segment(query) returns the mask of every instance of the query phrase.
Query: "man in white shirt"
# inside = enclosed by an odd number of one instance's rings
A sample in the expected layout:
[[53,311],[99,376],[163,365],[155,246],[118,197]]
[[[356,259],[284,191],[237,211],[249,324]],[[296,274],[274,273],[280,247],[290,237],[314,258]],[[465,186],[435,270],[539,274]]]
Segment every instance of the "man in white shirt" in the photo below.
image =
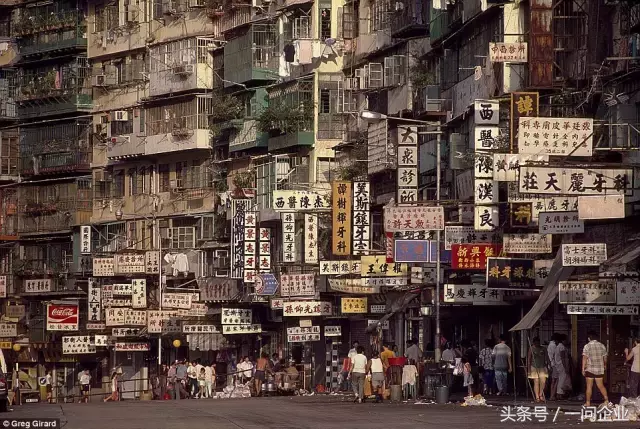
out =
[[354,341],[351,348],[348,353],[348,358],[350,359],[356,355],[357,353],[357,348],[359,347],[359,343],[358,341]]
[[253,366],[249,360],[247,355],[237,366],[238,375],[240,379],[243,384],[247,379],[251,379],[253,374]]
[[[202,369],[204,368],[201,364],[200,360],[198,359],[195,364],[195,369],[196,381],[198,376],[200,374]],[[199,392],[199,386],[197,386],[195,392],[196,392],[195,397],[198,398],[200,397]]]
[[364,347],[358,346],[356,350],[356,354],[351,359],[351,367],[349,377],[351,380],[354,392],[356,396],[355,402],[362,403],[364,399],[364,385],[367,369],[368,360],[364,354]]
[[187,375],[189,384],[188,385],[188,390],[191,396],[191,397],[195,397],[199,390],[197,381],[196,362],[192,362],[187,368]]
[[558,369],[556,368],[555,357],[556,350],[558,342],[558,334],[554,333],[548,346],[547,351],[551,369],[551,375],[550,400],[552,401],[556,400],[556,396],[558,383]]

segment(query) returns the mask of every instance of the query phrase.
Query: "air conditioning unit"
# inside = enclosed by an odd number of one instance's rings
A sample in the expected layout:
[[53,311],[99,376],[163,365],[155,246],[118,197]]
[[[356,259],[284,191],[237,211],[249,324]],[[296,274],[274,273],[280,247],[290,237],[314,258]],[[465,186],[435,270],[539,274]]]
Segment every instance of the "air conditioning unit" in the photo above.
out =
[[113,120],[116,121],[127,121],[129,120],[129,116],[128,111],[114,111],[113,114]]
[[352,78],[346,78],[344,82],[344,89],[347,90],[358,90],[359,88],[359,79],[358,77],[354,77]]
[[230,274],[229,270],[228,269],[226,270],[217,270],[216,269],[214,277],[228,278]]
[[188,2],[188,6],[191,8],[197,8],[204,7],[205,5],[205,1],[201,0],[189,0]]
[[443,110],[443,104],[440,98],[440,87],[437,85],[429,85],[424,88],[424,106],[426,112],[439,112]]
[[219,249],[221,250],[215,250],[215,252],[214,254],[216,258],[229,257],[229,250],[223,249]]
[[95,86],[104,86],[106,85],[105,82],[106,81],[104,73],[99,75],[97,75],[93,76],[93,80],[92,85]]
[[128,135],[123,135],[119,136],[116,136],[112,137],[109,139],[110,143],[114,145],[117,144],[122,144],[129,143],[130,141],[130,136]]
[[194,71],[194,65],[192,64],[182,64],[184,65],[180,65],[174,66],[172,70],[174,75],[183,75],[192,74]]

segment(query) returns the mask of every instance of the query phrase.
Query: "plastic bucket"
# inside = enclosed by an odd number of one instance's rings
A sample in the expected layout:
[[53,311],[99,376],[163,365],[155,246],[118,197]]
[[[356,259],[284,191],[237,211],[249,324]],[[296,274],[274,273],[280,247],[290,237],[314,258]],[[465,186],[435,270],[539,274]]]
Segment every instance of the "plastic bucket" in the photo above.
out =
[[449,401],[449,387],[447,386],[439,386],[435,388],[436,398],[436,403],[439,404],[447,404]]

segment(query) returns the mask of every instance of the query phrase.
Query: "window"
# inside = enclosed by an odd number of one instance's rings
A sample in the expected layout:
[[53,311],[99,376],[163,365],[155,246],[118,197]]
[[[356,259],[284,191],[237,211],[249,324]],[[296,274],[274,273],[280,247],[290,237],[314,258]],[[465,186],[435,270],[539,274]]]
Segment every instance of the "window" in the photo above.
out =
[[371,21],[372,27],[372,31],[386,30],[389,27],[391,11],[390,0],[374,0],[372,8],[372,17]]
[[131,221],[127,223],[127,247],[130,248],[136,248],[137,242],[137,222],[135,221]]
[[158,166],[159,178],[159,192],[168,192],[170,189],[170,169],[169,164],[161,164]]
[[317,160],[316,179],[316,183],[330,183],[332,178],[331,172],[332,164],[332,159],[328,158],[320,158]]
[[137,170],[134,166],[134,168],[130,168],[128,172],[129,184],[130,195],[133,196],[133,195],[137,195],[140,193],[140,189],[138,188],[137,175]]
[[[3,134],[1,138],[0,157],[1,164],[0,165],[0,174],[5,175],[12,175],[17,174],[18,148],[18,137],[7,136],[6,138]],[[4,134],[9,134],[8,132]]]
[[115,111],[110,115],[112,116],[111,121],[109,125],[111,129],[111,136],[114,137],[119,136],[128,135],[133,133],[133,111],[125,111],[127,120],[115,120],[114,114],[116,115]]
[[325,5],[323,1],[321,4],[320,17],[320,37],[321,41],[325,41],[327,39],[331,38],[331,12],[332,12],[330,3],[326,4]]
[[321,88],[320,93],[319,114],[327,114],[331,113],[331,103],[330,90],[328,89],[322,89]]
[[342,8],[342,29],[341,27],[342,35],[343,39],[351,39],[355,38],[359,35],[358,31],[359,23],[359,5],[354,3],[349,3]]
[[124,170],[119,170],[114,173],[112,185],[112,197],[116,198],[120,198],[124,197],[125,186],[124,175]]
[[173,227],[172,230],[171,249],[186,249],[195,247],[195,227]]
[[151,193],[149,185],[149,181],[147,175],[146,176],[147,170],[145,166],[139,168],[137,175],[137,188],[139,191],[139,193],[145,194],[149,194]]
[[395,55],[390,57],[384,58],[384,86],[390,86],[403,85],[406,80],[406,57],[401,55]]
[[187,168],[187,163],[177,162],[175,168],[175,187],[178,188],[183,188],[185,185],[188,167]]

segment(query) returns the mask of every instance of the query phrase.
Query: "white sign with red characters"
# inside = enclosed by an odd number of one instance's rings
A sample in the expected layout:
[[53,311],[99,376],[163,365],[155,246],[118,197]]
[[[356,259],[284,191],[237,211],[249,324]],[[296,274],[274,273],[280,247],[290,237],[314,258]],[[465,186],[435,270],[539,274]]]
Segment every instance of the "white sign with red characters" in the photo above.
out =
[[77,331],[79,328],[79,308],[77,304],[47,304],[47,330],[52,331]]
[[444,230],[444,207],[437,207],[399,206],[397,207],[384,207],[384,228],[386,232],[396,232],[422,230]]

